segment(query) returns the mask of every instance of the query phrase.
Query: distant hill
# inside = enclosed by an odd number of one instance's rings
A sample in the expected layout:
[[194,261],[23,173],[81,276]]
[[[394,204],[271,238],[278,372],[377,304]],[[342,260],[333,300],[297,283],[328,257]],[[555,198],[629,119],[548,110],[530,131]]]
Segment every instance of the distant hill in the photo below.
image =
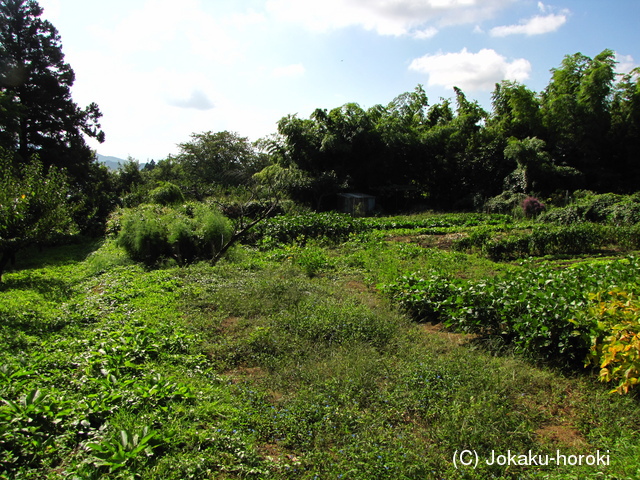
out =
[[117,157],[100,155],[101,154],[97,154],[97,158],[99,162],[105,164],[109,169],[116,170],[120,167],[118,166],[125,163],[125,160]]

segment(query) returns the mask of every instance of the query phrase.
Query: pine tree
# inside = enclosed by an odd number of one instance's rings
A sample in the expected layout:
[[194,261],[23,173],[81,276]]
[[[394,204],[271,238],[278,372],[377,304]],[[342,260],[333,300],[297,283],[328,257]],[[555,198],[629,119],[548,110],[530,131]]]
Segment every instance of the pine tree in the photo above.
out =
[[94,155],[86,143],[85,135],[104,142],[104,134],[99,123],[101,112],[94,102],[83,110],[71,99],[71,88],[76,77],[69,64],[65,63],[60,37],[55,27],[48,21],[41,18],[43,11],[36,0],[0,0],[0,96],[5,107],[0,119],[0,146],[15,152],[18,163],[27,162],[36,153],[46,167],[53,165],[66,170],[72,179],[80,181],[86,174],[94,160]]

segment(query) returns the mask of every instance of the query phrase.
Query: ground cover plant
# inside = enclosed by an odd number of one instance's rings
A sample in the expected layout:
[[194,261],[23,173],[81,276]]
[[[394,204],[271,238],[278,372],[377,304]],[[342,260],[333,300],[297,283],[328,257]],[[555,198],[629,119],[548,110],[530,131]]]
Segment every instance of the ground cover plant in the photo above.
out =
[[507,344],[513,344],[517,350],[533,359],[568,365],[582,363],[587,356],[591,343],[584,340],[585,334],[580,325],[570,320],[588,308],[589,293],[635,284],[640,273],[640,263],[637,257],[630,257],[606,263],[580,263],[559,270],[555,264],[539,266],[528,262],[520,270],[477,281],[456,280],[434,272],[428,277],[420,277],[415,274],[405,276],[395,283],[384,285],[380,287],[415,317],[424,320],[443,321],[449,326],[464,331],[498,338]]
[[[350,231],[339,240],[326,235],[293,236],[276,244],[238,245],[215,267],[206,262],[149,268],[132,260],[113,238],[100,244],[81,244],[32,252],[7,273],[0,289],[2,328],[0,355],[0,477],[40,479],[82,478],[209,479],[234,478],[470,479],[509,478],[636,478],[640,471],[639,407],[632,387],[627,395],[610,394],[611,387],[583,368],[568,374],[515,354],[488,348],[476,314],[468,310],[461,318],[475,335],[451,333],[438,324],[422,323],[404,312],[407,300],[375,285],[404,285],[402,278],[412,272],[417,293],[432,295],[423,308],[440,314],[454,306],[436,301],[457,287],[474,286],[476,293],[457,291],[474,299],[477,312],[499,304],[510,294],[531,296],[524,309],[532,318],[545,317],[539,325],[515,327],[521,335],[555,325],[547,312],[559,313],[579,295],[587,295],[583,317],[575,316],[587,338],[592,333],[588,294],[608,289],[607,279],[624,287],[638,264],[634,257],[584,259],[569,268],[567,260],[500,264],[481,256],[439,248],[422,234],[426,218],[405,219],[403,236],[392,229]],[[454,452],[474,449],[482,459],[507,452],[576,455],[608,453],[609,465],[491,465],[481,461],[477,468],[454,466]],[[541,346],[540,335],[521,347],[562,357],[566,352]],[[497,314],[488,315],[487,328],[504,328]],[[610,345],[622,340],[605,332],[596,337]],[[519,300],[513,299],[498,312],[516,311]],[[579,327],[568,321],[570,339]],[[500,297],[501,282],[512,282]],[[481,218],[477,225],[458,228],[486,228]],[[454,223],[444,215],[440,224]]]

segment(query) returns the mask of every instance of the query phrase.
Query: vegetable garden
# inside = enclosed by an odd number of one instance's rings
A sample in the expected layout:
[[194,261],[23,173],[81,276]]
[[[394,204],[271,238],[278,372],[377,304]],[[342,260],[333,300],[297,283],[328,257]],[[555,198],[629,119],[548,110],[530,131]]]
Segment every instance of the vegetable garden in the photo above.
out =
[[[0,291],[1,340],[0,357],[0,478],[50,479],[145,478],[171,479],[268,478],[436,479],[443,478],[636,478],[640,471],[640,410],[635,386],[638,380],[639,259],[636,226],[584,222],[556,226],[500,214],[437,214],[357,219],[335,213],[280,215],[264,221],[214,266],[204,258],[230,226],[205,207],[147,207],[115,214],[105,241],[34,250],[7,273]],[[455,451],[474,450],[483,458],[509,451],[542,454],[586,455],[609,451],[609,465],[500,466],[481,462],[477,469],[453,464]],[[144,230],[130,230],[129,219],[152,212]],[[149,250],[138,257],[130,237]],[[150,223],[164,214],[160,230]],[[201,230],[187,228],[197,217]],[[436,249],[442,238],[454,239]]]

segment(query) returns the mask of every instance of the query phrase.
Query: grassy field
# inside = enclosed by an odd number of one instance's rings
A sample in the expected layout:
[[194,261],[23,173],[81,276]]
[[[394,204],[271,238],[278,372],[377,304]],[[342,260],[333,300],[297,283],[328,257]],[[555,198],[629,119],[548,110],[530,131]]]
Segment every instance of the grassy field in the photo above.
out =
[[518,354],[518,343],[504,344],[489,335],[457,333],[439,323],[420,321],[383,289],[405,275],[438,275],[460,286],[484,284],[534,271],[567,271],[577,265],[616,265],[626,257],[614,248],[580,256],[554,255],[531,261],[495,262],[477,250],[452,251],[453,242],[491,224],[404,223],[398,219],[331,243],[319,238],[237,247],[214,268],[205,262],[179,268],[170,263],[153,271],[134,263],[110,240],[25,252],[0,287],[0,479],[96,479],[100,478],[181,479],[631,479],[640,477],[640,407],[636,394],[613,396],[589,369],[562,369],[551,360],[540,361]]

